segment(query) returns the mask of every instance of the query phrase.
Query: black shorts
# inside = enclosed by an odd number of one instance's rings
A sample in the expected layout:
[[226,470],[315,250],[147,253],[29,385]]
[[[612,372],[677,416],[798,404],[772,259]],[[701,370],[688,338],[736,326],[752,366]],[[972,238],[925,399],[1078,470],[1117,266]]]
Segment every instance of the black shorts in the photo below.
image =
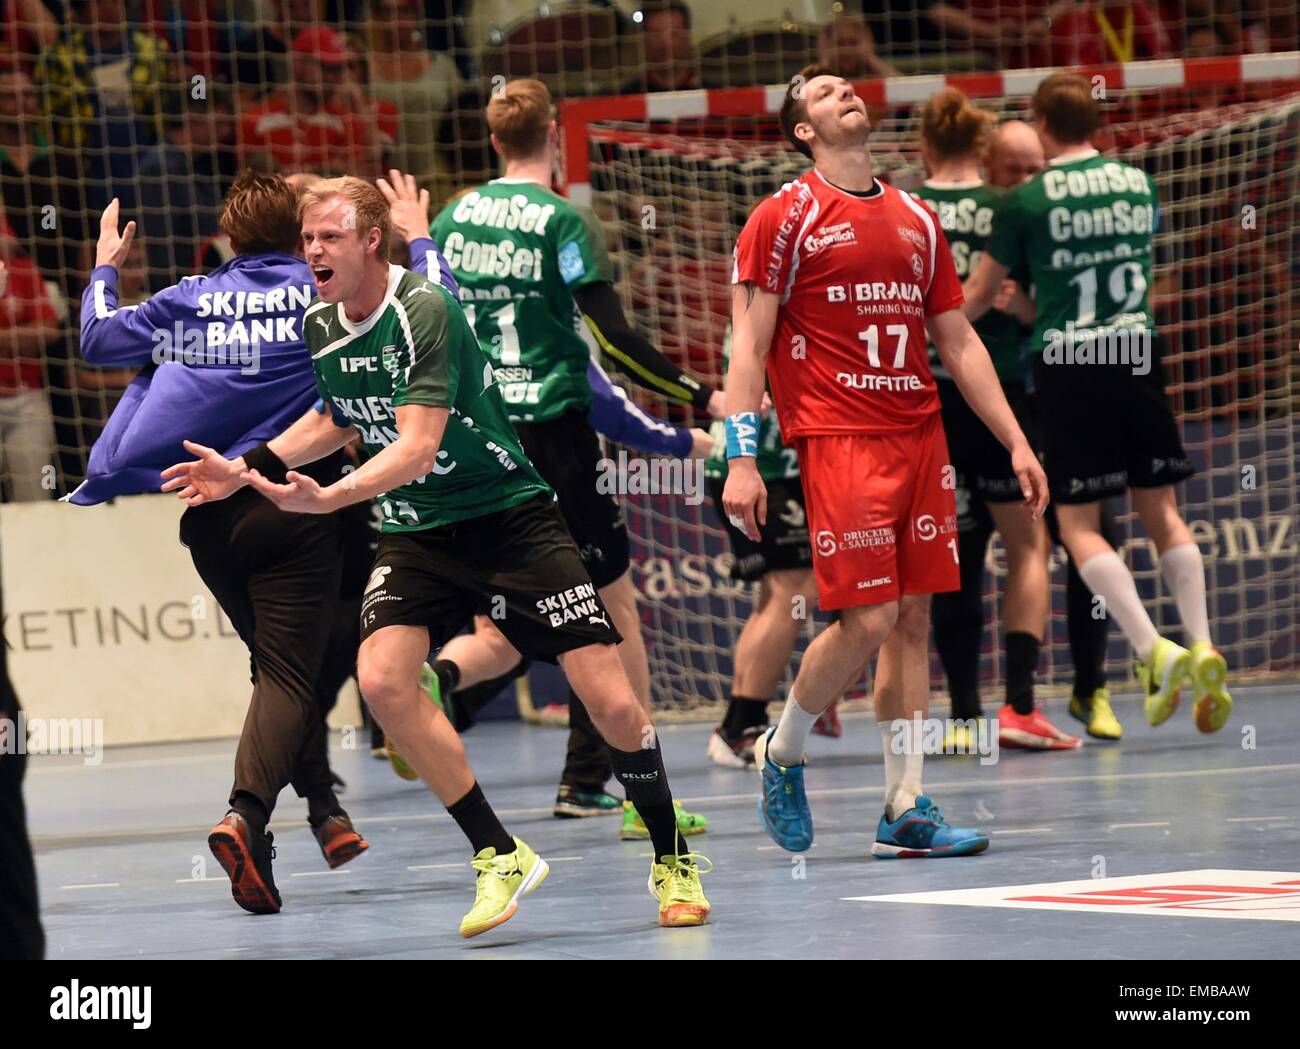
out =
[[730,574],[732,579],[753,582],[773,571],[812,568],[812,555],[803,490],[799,477],[764,482],[767,488],[767,522],[760,529],[760,541],[755,543],[729,521],[724,511],[722,499],[725,481],[711,477],[707,484],[714,507],[728,536],[735,558]]
[[[968,404],[953,380],[940,378],[936,382],[941,403],[943,425],[947,438],[951,461],[970,493],[986,503],[1019,502],[1024,498],[1012,466],[1010,454]],[[1004,393],[1032,447],[1041,453],[1029,398],[1021,383],[1004,383]]]
[[380,539],[361,608],[361,640],[389,625],[422,626],[429,630],[431,651],[440,647],[478,614],[487,616],[524,658],[555,662],[558,655],[591,644],[618,644],[621,640],[550,495],[543,495],[508,509],[461,522],[417,532],[385,533]]
[[1053,500],[1063,504],[1083,504],[1125,493],[1128,488],[1155,488],[1181,482],[1196,472],[1185,451],[1165,389],[1164,372],[1157,357],[1146,375],[1135,375],[1130,365],[1046,364],[1041,356],[1034,360],[1037,413]]
[[523,448],[544,480],[556,491],[559,511],[577,546],[583,563],[597,588],[608,586],[625,574],[630,567],[630,542],[621,504],[615,496],[598,491],[600,441],[582,411],[572,411],[554,420],[514,424]]

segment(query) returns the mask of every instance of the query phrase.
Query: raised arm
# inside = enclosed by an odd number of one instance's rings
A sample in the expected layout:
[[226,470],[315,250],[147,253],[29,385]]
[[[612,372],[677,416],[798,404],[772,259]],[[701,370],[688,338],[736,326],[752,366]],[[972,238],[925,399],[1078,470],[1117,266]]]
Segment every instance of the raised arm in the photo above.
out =
[[690,373],[677,367],[652,346],[647,339],[634,330],[626,317],[613,285],[605,280],[582,285],[574,291],[574,297],[588,326],[608,359],[638,384],[679,403],[691,404],[716,418],[722,416],[722,396]]
[[658,455],[670,455],[684,458],[691,455],[695,441],[696,431],[682,427],[676,427],[645,412],[632,402],[623,391],[613,384],[607,375],[594,361],[588,364],[587,375],[594,397],[588,413],[588,420],[594,429],[608,438],[641,452]]

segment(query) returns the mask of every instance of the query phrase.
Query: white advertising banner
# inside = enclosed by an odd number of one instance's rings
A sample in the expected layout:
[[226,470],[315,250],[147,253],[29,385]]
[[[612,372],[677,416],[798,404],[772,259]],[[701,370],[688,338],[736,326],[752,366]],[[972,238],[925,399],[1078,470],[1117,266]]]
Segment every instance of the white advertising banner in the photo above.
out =
[[[177,535],[183,506],[171,496],[134,496],[92,508],[45,502],[0,505],[0,545],[4,611],[3,631],[14,688],[31,718],[100,720],[106,745],[238,736],[251,695],[249,653],[200,579]],[[355,701],[336,707],[335,718],[357,724]]]

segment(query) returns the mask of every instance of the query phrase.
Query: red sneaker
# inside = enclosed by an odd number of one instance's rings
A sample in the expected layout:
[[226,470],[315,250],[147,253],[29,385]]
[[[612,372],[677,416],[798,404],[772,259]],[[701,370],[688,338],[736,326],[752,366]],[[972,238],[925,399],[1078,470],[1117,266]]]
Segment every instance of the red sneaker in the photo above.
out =
[[822,713],[813,726],[812,733],[832,738],[840,738],[842,734],[842,729],[837,710],[839,700],[836,700]]
[[1075,749],[1081,746],[1082,740],[1059,730],[1037,708],[1029,715],[1019,715],[1010,704],[1000,707],[998,715],[1000,746],[1014,749],[1059,750]]

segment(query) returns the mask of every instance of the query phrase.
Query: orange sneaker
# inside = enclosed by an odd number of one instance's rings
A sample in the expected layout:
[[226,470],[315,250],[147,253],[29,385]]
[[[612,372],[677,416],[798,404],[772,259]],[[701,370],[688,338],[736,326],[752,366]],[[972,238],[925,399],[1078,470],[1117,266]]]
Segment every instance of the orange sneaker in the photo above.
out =
[[1014,749],[1061,750],[1075,749],[1081,746],[1082,740],[1059,730],[1036,708],[1030,715],[1020,715],[1009,703],[1000,708],[998,716],[1000,746]]
[[323,855],[331,869],[341,866],[370,848],[368,843],[354,827],[348,815],[340,812],[330,817],[318,827],[312,829]]

